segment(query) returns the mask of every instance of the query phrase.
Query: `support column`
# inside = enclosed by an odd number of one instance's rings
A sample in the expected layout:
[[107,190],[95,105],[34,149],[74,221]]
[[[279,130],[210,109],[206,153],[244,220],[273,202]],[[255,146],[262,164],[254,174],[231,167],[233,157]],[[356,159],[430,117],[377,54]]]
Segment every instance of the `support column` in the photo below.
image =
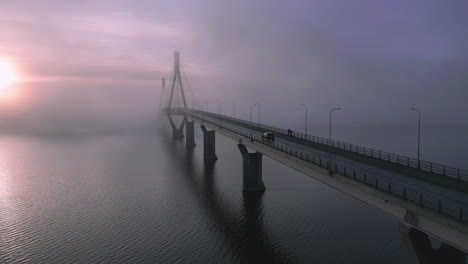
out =
[[201,128],[203,132],[204,136],[204,159],[207,160],[216,160],[218,159],[216,154],[215,141],[215,131],[208,131],[205,126],[201,125]]
[[188,148],[192,148],[196,146],[195,142],[194,129],[194,121],[188,121],[187,119],[186,124],[186,147]]
[[176,140],[182,140],[184,137],[183,131],[186,121],[186,119],[184,118],[179,128],[177,128],[170,114],[168,114],[168,119],[169,119],[173,134],[173,139]]
[[239,144],[238,143],[238,147],[242,155],[243,159],[243,192],[250,192],[254,191],[257,192],[262,192],[266,189],[262,179],[262,154],[258,152],[253,153],[249,153],[245,145]]
[[447,263],[456,264],[464,264],[466,259],[466,254],[462,251],[442,242],[439,249],[433,249],[432,245],[427,234],[421,231],[411,227],[405,225],[401,225],[399,229],[400,229],[400,234],[402,239],[408,248],[410,257],[410,263],[419,264],[443,264]]

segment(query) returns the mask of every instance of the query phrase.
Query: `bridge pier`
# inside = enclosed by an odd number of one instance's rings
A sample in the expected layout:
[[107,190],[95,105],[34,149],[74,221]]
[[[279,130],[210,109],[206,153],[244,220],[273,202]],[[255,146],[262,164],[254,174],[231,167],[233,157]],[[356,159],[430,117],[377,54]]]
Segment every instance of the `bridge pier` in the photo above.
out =
[[242,155],[243,159],[243,192],[262,192],[266,190],[265,186],[262,179],[262,154],[258,152],[253,153],[249,153],[245,145],[239,144],[238,143],[238,147]]
[[200,126],[203,132],[204,140],[204,159],[207,160],[216,160],[218,159],[216,154],[215,141],[215,131],[208,131],[204,125]]
[[399,227],[402,239],[408,248],[410,257],[410,263],[419,264],[443,264],[447,263],[456,264],[464,264],[466,259],[466,254],[462,251],[442,242],[439,249],[434,249],[429,238],[427,234],[410,226],[402,225]]
[[195,137],[194,132],[195,134],[194,127],[194,121],[188,121],[187,119],[186,124],[186,148],[192,148],[196,146],[195,141]]
[[179,128],[177,128],[170,114],[168,114],[168,117],[172,130],[173,139],[176,140],[182,140],[184,137],[183,131],[185,124],[187,120],[184,118]]

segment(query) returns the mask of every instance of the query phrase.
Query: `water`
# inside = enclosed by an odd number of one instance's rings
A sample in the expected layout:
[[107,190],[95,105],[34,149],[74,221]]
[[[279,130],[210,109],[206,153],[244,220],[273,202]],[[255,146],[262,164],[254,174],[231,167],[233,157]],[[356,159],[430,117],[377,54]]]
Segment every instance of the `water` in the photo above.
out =
[[218,160],[215,164],[204,164],[202,157],[202,139],[200,130],[196,128],[196,141],[198,145],[193,152],[187,151],[183,142],[171,142],[169,133],[160,135],[154,132],[128,134],[72,137],[0,137],[0,263],[261,263],[408,263],[408,255],[398,233],[399,222],[384,214],[266,157],[263,165],[264,180],[267,190],[262,196],[246,196],[242,194],[241,157],[235,142],[220,136],[216,137]]

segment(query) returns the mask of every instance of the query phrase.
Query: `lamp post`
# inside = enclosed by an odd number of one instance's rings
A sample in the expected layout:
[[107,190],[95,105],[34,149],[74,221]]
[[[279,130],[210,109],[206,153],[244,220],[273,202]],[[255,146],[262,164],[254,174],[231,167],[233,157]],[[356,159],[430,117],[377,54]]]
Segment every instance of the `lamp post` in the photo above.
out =
[[259,102],[255,103],[258,105],[258,126],[260,126],[260,103]]
[[420,132],[421,116],[421,111],[418,109],[414,108],[410,108],[410,110],[412,110],[418,112],[418,141],[417,156],[418,164],[418,168],[420,168]]
[[[206,111],[208,107],[208,103],[205,99],[203,102],[203,111]],[[206,109],[205,107],[206,104]]]
[[305,110],[305,135],[307,135],[307,122],[308,124],[307,120],[308,122],[307,115],[308,114],[307,105],[305,104],[300,104],[300,106],[304,106]]
[[257,103],[256,103],[252,105],[251,104],[250,115],[250,131],[251,141],[253,141],[253,130],[252,132],[253,122],[252,117],[253,107],[257,105]]
[[221,129],[221,122],[222,108],[223,102],[219,102],[219,125]]
[[234,101],[232,102],[233,108],[233,113],[232,117],[235,118],[235,102]]
[[331,109],[329,113],[329,143],[328,141],[329,149],[329,156],[328,167],[331,174],[332,174],[331,165],[331,155],[332,133],[332,112],[341,110],[341,108],[333,108],[335,109]]

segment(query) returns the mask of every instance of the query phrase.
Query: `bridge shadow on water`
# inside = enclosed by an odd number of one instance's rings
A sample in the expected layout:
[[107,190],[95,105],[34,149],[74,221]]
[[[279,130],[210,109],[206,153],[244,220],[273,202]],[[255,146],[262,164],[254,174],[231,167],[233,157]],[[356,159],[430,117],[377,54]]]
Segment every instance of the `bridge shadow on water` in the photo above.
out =
[[[186,149],[182,141],[171,141],[169,135],[162,135],[162,139],[166,144],[167,151],[171,156],[171,158],[184,165],[180,167],[184,172],[182,176],[192,192],[199,199],[201,208],[208,217],[214,232],[220,235],[225,247],[233,256],[232,261],[242,263],[296,263],[299,261],[277,242],[272,238],[264,224],[263,199],[263,194],[254,193],[250,194],[243,193],[240,201],[241,209],[233,203],[226,200],[218,190],[216,183],[216,162],[212,162],[200,160],[195,160],[194,149]],[[197,168],[199,162],[203,169]]]
[[[184,142],[170,140],[170,136],[162,134],[162,141],[166,142],[166,153],[170,154],[174,162],[183,165],[178,168],[184,171],[178,175],[182,175],[184,182],[188,184],[190,192],[197,197],[200,205],[200,210],[204,210],[205,215],[209,217],[209,224],[212,225],[216,234],[221,234],[224,242],[223,247],[234,256],[234,261],[244,263],[288,263],[304,261],[294,256],[285,248],[280,245],[268,231],[264,224],[263,194],[247,193],[242,193],[240,203],[232,203],[232,197],[229,198],[224,188],[218,188],[216,181],[222,174],[216,174],[217,162],[205,161],[196,154],[193,148],[186,148]],[[406,223],[400,224],[400,235],[408,251],[408,257],[413,260],[417,260],[422,263],[466,263],[466,253],[454,247],[439,241],[440,247],[434,244],[426,233]],[[237,176],[242,179],[242,174]],[[199,169],[201,164],[203,169]],[[220,252],[217,256],[224,253]]]

